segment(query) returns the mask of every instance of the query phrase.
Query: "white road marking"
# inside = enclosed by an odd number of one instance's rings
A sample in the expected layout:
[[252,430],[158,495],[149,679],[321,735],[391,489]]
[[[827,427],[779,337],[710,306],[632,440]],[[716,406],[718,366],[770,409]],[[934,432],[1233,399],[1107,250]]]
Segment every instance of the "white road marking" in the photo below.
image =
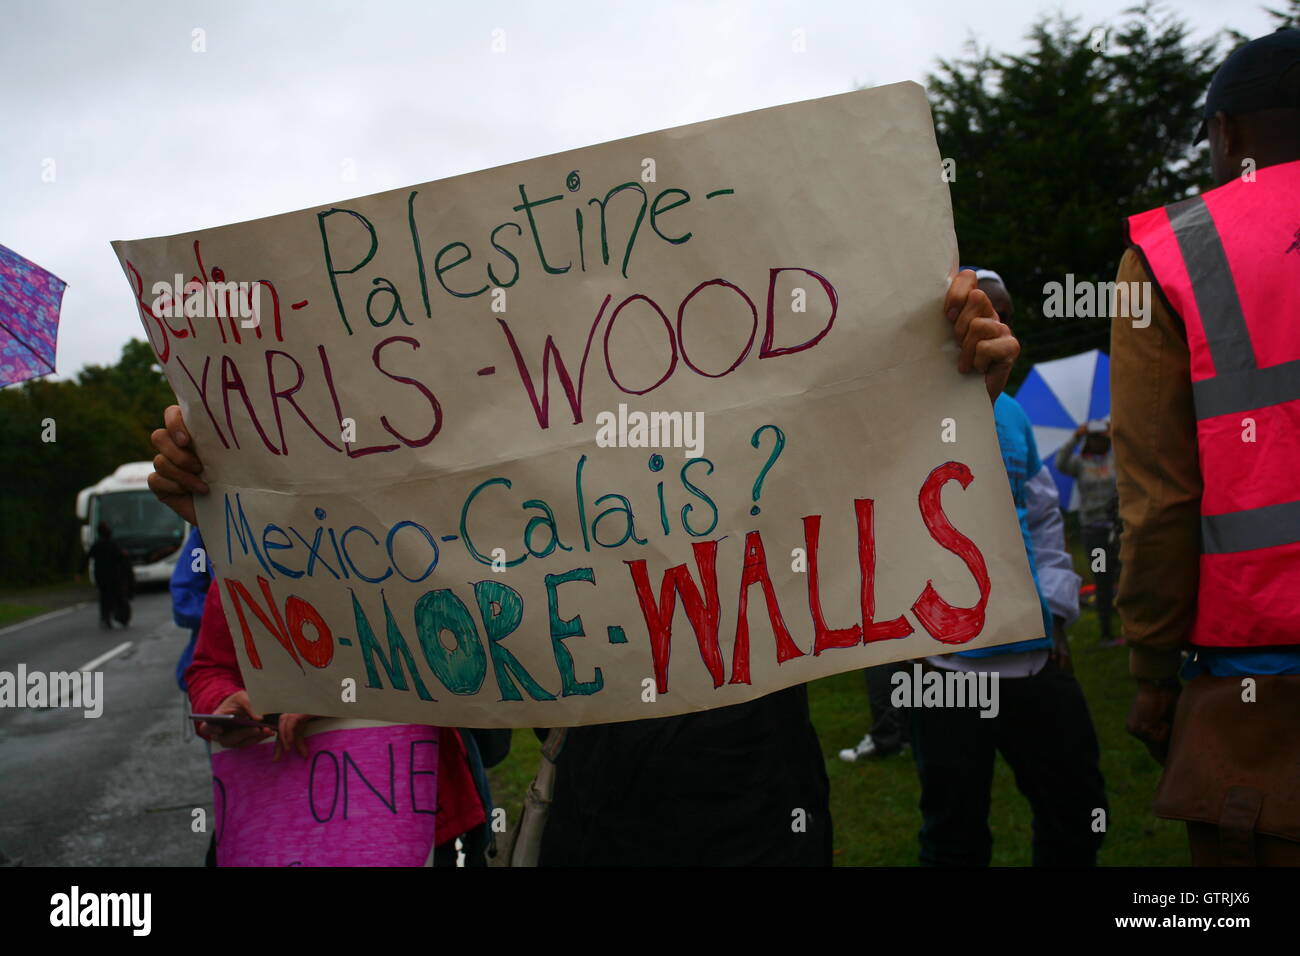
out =
[[115,648],[103,654],[77,669],[77,671],[92,671],[99,666],[130,648],[134,643],[130,641],[126,641],[119,645]]
[[43,621],[49,620],[63,615],[89,606],[95,602],[79,602],[70,606],[25,620],[0,630],[0,636],[7,634]]

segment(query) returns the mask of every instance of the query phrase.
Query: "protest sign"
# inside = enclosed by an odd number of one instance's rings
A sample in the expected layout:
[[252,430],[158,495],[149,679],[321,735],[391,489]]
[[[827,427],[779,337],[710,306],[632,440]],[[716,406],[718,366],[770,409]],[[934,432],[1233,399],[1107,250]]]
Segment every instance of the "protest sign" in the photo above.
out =
[[250,695],[257,708],[455,726],[563,726],[668,715],[738,703],[790,685],[871,664],[1040,637],[1043,628],[982,379],[956,372],[956,349],[940,306],[957,261],[949,201],[923,89],[909,82],[710,121],[252,222],[115,245],[149,336],[192,430],[212,492],[197,508]]
[[433,846],[437,811],[438,727],[404,725],[343,728],[306,735],[307,758],[293,752],[274,761],[275,746],[269,743],[213,752],[214,830],[219,866],[425,866]]

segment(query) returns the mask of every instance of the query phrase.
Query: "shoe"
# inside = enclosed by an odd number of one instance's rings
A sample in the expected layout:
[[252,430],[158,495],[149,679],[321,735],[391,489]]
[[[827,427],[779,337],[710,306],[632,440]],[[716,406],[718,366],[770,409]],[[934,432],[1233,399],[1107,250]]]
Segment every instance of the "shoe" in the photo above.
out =
[[870,733],[867,733],[855,747],[839,750],[839,758],[847,762],[855,762],[861,758],[877,754],[877,748],[875,742]]

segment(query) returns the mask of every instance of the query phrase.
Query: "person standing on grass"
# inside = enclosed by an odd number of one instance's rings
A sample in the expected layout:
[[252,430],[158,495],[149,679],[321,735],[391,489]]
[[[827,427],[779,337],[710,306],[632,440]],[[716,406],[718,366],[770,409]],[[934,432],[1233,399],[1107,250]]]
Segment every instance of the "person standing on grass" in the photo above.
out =
[[[1093,866],[1105,832],[1108,807],[1096,734],[1083,691],[1073,674],[1064,626],[1077,617],[1078,580],[1066,551],[1056,487],[1039,457],[1029,418],[1013,397],[1003,394],[994,402],[995,424],[1029,563],[1042,610],[1045,637],[926,659],[927,670],[969,672],[994,676],[995,709],[989,714],[974,705],[908,708],[921,795],[920,864],[928,866],[988,866],[992,857],[992,837],[988,822],[995,757],[1000,752],[1012,768],[1017,786],[1030,804],[1033,815],[1033,865],[1038,866]],[[979,269],[980,283],[1004,324],[1011,327],[1015,307],[998,273]]]
[[[1123,642],[1113,640],[1111,624],[1114,589],[1119,576],[1119,557],[1116,545],[1118,494],[1108,422],[1085,422],[1078,427],[1072,439],[1058,450],[1055,461],[1057,471],[1076,479],[1080,497],[1080,523],[1083,547],[1095,583],[1101,644],[1114,647]],[[1075,453],[1079,440],[1084,439],[1081,452]]]
[[1118,608],[1137,691],[1126,725],[1166,767],[1154,799],[1156,816],[1185,821],[1194,865],[1300,865],[1300,736],[1300,371],[1300,32],[1285,28],[1239,47],[1220,67],[1209,86],[1198,140],[1207,135],[1216,189],[1131,217],[1116,282],[1156,286],[1149,312],[1137,318],[1128,307],[1116,310],[1111,327],[1112,418],[1123,534]]
[[[1049,632],[1057,664],[1067,671],[1072,670],[1066,630],[1079,616],[1078,594],[1079,579],[1065,545],[1064,527],[1055,482],[1041,461],[1037,469],[1029,473],[1023,488],[1025,513],[1022,526],[1038,591],[1052,621]],[[891,702],[893,674],[910,666],[907,662],[881,665],[864,670],[873,725],[857,746],[841,750],[838,757],[850,763],[865,757],[894,755],[910,745],[911,719]],[[1014,449],[1023,411],[1017,402],[1002,395],[994,406],[999,438],[1009,475],[1031,467]],[[974,269],[979,288],[987,295],[1000,321],[1011,328],[1014,317],[1014,304],[1000,275],[993,270]],[[939,667],[958,658],[950,656],[933,659]],[[1013,495],[1018,493],[1013,481]]]
[[860,759],[870,757],[886,757],[901,753],[910,746],[910,731],[906,714],[891,702],[893,674],[909,666],[906,662],[894,662],[866,668],[863,672],[865,678],[872,723],[871,728],[856,746],[839,750],[839,758],[847,762],[855,762]]

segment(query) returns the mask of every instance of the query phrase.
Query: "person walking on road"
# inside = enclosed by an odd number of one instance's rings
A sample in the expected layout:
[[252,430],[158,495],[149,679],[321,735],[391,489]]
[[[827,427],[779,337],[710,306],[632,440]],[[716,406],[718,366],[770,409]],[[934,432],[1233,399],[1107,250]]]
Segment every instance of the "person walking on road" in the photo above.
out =
[[129,624],[131,613],[130,602],[132,578],[132,570],[130,560],[113,538],[111,528],[107,522],[100,522],[97,529],[98,538],[89,550],[83,562],[83,571],[89,564],[99,595],[100,619],[102,629],[111,629],[114,618],[125,627]]

